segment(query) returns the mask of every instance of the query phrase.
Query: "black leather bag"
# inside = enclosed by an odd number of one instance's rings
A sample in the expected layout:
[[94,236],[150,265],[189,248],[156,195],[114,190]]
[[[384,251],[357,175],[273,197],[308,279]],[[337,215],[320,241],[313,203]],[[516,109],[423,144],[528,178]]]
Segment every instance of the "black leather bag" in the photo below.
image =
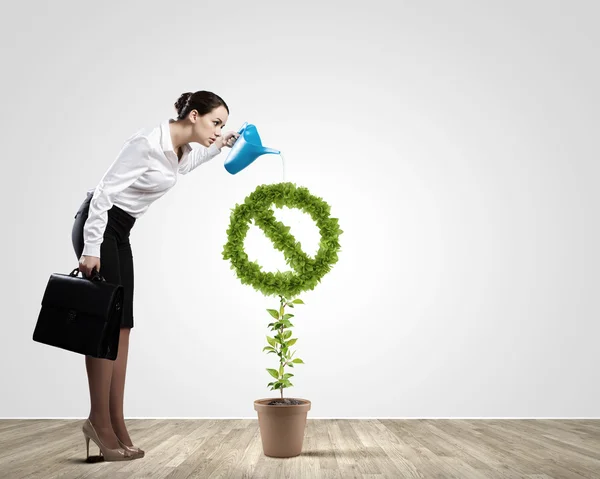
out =
[[34,341],[92,357],[113,360],[117,358],[123,299],[123,286],[109,283],[94,269],[91,278],[78,277],[79,269],[75,268],[70,274],[53,273],[50,277],[42,300],[42,304],[33,336]]

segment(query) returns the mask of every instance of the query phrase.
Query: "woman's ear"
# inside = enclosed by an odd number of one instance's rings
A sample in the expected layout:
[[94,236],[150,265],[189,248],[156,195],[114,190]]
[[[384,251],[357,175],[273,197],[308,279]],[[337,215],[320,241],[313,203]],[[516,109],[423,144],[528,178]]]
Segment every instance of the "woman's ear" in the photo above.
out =
[[198,118],[198,114],[197,110],[192,110],[189,115],[189,118],[192,123],[196,123],[196,122]]

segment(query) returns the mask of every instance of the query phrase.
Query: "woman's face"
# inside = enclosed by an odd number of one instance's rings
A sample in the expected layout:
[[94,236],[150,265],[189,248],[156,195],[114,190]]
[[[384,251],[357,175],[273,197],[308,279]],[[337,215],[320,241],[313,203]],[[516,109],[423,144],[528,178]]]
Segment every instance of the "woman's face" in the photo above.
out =
[[199,143],[204,146],[209,147],[222,133],[222,129],[227,121],[228,115],[226,108],[224,106],[220,106],[205,115],[201,116],[194,109],[190,114],[190,120],[193,124],[194,140],[192,141]]

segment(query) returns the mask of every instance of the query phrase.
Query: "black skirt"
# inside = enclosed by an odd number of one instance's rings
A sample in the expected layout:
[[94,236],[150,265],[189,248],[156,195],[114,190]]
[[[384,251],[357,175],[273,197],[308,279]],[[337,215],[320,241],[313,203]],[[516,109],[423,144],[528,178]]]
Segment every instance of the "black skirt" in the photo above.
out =
[[[113,205],[108,212],[108,220],[101,245],[100,258],[100,273],[107,282],[122,285],[124,289],[124,301],[122,311],[121,328],[133,328],[133,308],[134,274],[132,250],[129,239],[130,232],[136,220],[125,211]],[[84,249],[83,229],[88,216],[89,207],[93,194],[89,193],[77,212],[72,231],[72,242],[78,262]]]

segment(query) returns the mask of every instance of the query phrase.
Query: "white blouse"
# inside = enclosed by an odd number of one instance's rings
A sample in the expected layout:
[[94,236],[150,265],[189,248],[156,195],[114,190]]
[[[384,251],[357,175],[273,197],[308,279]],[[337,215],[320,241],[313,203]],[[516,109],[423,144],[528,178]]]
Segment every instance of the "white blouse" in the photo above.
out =
[[218,155],[222,151],[213,143],[209,148],[202,146],[193,149],[189,144],[182,145],[183,155],[179,162],[173,147],[169,127],[170,119],[153,128],[140,130],[126,141],[116,159],[108,169],[95,189],[89,190],[88,193],[93,193],[89,208],[89,214],[83,229],[84,243],[83,255],[100,257],[100,251],[107,222],[107,212],[114,204],[135,218],[142,216],[151,204],[162,196],[177,183],[177,173],[186,174]]

